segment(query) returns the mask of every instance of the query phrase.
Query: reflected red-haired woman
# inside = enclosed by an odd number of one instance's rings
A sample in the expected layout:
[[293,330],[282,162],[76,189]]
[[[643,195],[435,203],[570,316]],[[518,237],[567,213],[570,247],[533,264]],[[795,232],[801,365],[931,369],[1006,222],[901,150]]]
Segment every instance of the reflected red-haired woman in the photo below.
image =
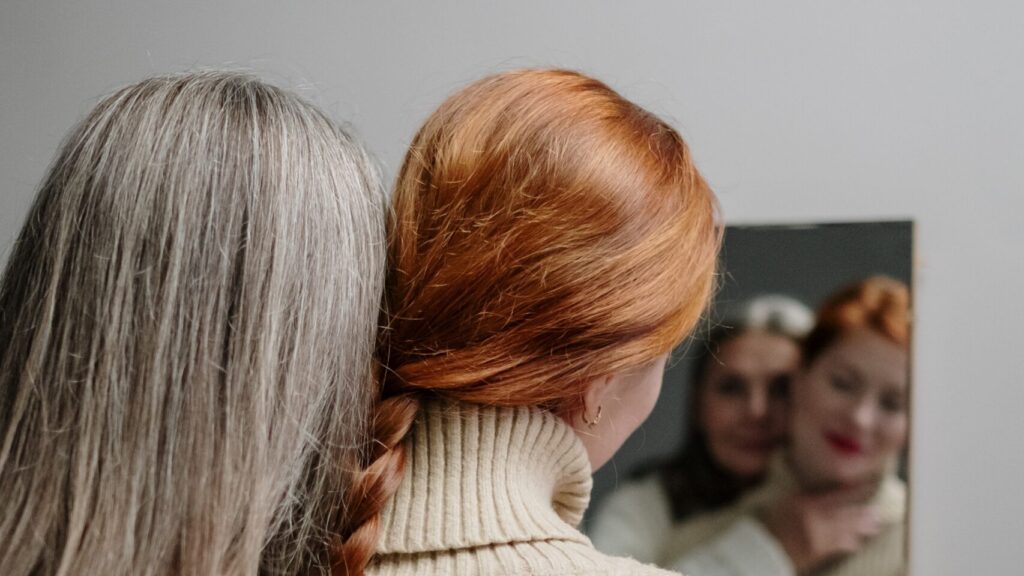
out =
[[331,549],[337,573],[412,574],[657,573],[656,568],[599,554],[576,528],[589,498],[591,471],[603,465],[649,413],[657,397],[666,356],[695,326],[711,294],[720,235],[714,196],[694,166],[688,148],[674,129],[596,80],[572,71],[526,70],[487,76],[452,95],[427,121],[413,141],[398,178],[392,202],[385,321],[379,349],[382,377],[373,444],[367,449],[366,468],[353,479],[342,535]]

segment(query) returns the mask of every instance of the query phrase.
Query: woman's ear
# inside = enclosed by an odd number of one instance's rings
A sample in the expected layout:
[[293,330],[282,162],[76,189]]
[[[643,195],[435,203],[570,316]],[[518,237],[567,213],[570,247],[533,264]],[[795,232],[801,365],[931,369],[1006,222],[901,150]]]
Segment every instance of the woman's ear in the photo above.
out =
[[643,365],[591,380],[582,392],[582,405],[575,414],[562,416],[575,431],[587,450],[592,469],[596,470],[608,461],[634,431],[646,420],[654,406],[661,388],[663,372],[667,356],[663,356]]
[[602,412],[607,409],[603,406],[610,400],[609,394],[615,375],[607,375],[592,380],[587,386],[583,394],[583,406],[571,417],[570,424],[578,430],[586,431],[593,428],[599,422]]

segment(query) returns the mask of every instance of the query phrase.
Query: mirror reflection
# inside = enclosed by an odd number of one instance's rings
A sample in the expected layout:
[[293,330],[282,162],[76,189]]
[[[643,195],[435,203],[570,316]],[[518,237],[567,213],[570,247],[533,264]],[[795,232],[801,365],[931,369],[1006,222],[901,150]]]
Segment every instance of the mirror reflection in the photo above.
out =
[[907,496],[905,467],[909,426],[912,226],[909,221],[805,226],[736,226],[727,228],[721,266],[722,282],[705,329],[673,354],[662,394],[650,420],[628,441],[613,463],[595,475],[594,502],[587,529],[597,548],[684,572],[690,576],[817,575],[894,575],[904,573]]

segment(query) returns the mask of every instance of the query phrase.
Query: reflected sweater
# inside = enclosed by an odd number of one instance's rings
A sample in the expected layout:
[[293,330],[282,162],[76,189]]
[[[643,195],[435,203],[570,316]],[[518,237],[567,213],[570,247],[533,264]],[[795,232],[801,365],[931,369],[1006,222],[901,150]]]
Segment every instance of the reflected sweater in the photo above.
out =
[[610,575],[667,576],[672,573],[628,559],[605,556],[594,549],[587,537],[576,528],[588,503],[591,486],[591,471],[586,451],[573,430],[559,418],[546,412],[528,408],[496,408],[434,401],[425,404],[407,440],[407,465],[401,484],[382,512],[381,539],[367,573],[377,576],[432,575]]
[[[775,458],[765,484],[726,509],[697,517],[678,526],[668,538],[677,557],[660,559],[662,564],[687,573],[702,576],[796,576],[795,569],[781,545],[758,519],[759,514],[768,506],[798,489],[797,481],[783,457]],[[866,541],[858,551],[822,566],[813,572],[814,576],[899,576],[906,572],[904,541],[906,493],[905,483],[893,474],[883,479],[869,502],[879,514],[883,527],[879,534]]]

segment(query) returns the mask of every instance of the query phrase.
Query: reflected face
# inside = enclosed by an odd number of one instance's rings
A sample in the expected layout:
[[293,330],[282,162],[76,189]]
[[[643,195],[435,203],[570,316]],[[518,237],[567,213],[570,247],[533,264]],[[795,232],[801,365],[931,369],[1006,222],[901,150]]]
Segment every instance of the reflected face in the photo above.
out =
[[704,433],[711,455],[719,465],[739,476],[755,476],[763,473],[767,467],[771,457],[786,433],[788,388],[792,377],[799,365],[799,348],[792,340],[783,336],[757,331],[749,331],[725,342],[708,366],[698,402],[698,424]]
[[644,365],[618,373],[609,378],[594,383],[595,388],[588,393],[588,405],[601,407],[601,415],[596,425],[589,425],[584,418],[594,421],[596,414],[576,414],[570,421],[586,448],[594,471],[604,465],[619,449],[625,441],[650,415],[657,401],[662,385],[665,366],[668,355],[666,354]]
[[908,422],[908,359],[906,350],[876,332],[861,328],[849,332],[824,351],[803,373],[793,385],[792,456],[797,472],[808,485],[854,485],[877,480],[896,459],[906,442]]

